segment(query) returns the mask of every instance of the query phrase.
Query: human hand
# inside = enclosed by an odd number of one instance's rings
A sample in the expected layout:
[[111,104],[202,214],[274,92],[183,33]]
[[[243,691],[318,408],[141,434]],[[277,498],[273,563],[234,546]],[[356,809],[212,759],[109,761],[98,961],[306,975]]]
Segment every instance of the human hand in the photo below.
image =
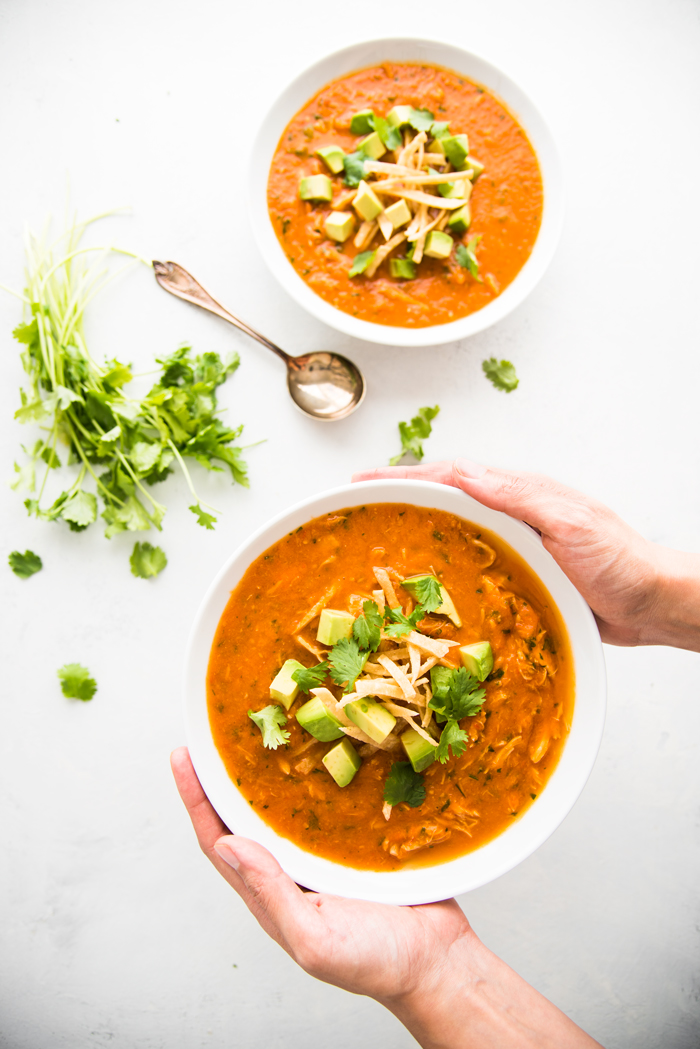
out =
[[544,476],[485,467],[460,458],[454,462],[441,462],[416,466],[379,468],[354,474],[353,481],[387,478],[423,479],[458,487],[483,504],[524,521],[540,532],[545,547],[585,599],[595,615],[603,641],[616,645],[665,644],[700,650],[700,557],[659,547],[643,538],[604,504]]
[[599,1045],[492,953],[478,939],[455,900],[408,907],[384,905],[303,891],[289,878],[269,852],[255,842],[231,835],[209,802],[197,778],[186,748],[180,747],[171,754],[171,764],[178,789],[192,821],[202,851],[242,899],[264,930],[311,976],[357,994],[371,996],[392,1011],[425,1049],[589,1049]]

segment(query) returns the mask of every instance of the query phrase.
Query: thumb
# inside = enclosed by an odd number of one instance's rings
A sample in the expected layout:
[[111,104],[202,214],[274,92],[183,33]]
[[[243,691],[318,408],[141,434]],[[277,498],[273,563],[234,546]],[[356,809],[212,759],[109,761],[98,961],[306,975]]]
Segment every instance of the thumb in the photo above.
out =
[[515,473],[500,469],[486,467],[465,459],[456,459],[452,468],[454,485],[481,503],[493,509],[501,511],[534,527],[543,535],[557,541],[569,540],[577,526],[588,522],[593,501],[576,490],[568,488],[545,476],[531,473]]

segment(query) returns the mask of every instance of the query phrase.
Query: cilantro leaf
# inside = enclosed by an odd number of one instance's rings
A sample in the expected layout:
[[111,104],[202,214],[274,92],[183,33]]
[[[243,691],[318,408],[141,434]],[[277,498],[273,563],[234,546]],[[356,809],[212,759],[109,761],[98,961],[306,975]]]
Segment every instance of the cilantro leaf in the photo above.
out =
[[409,762],[397,762],[392,764],[391,771],[385,783],[383,795],[384,801],[391,805],[396,805],[403,802],[414,808],[419,807],[424,802],[426,795],[423,775],[415,772]]
[[424,131],[429,132],[434,122],[434,114],[427,109],[418,109],[412,108],[409,118],[409,125],[419,132]]
[[292,674],[292,679],[298,684],[301,691],[308,695],[311,689],[321,687],[328,673],[328,661],[325,660],[313,667],[295,670]]
[[10,553],[8,559],[9,565],[15,575],[24,579],[28,578],[42,569],[43,565],[41,558],[32,551],[28,550],[23,554],[18,551],[14,551]]
[[365,600],[363,604],[363,614],[358,617],[353,625],[353,636],[362,650],[377,651],[381,638],[381,630],[383,623],[383,618],[379,611],[377,604],[371,600]]
[[147,542],[136,542],[130,558],[131,571],[134,576],[146,579],[157,576],[167,565],[167,558],[162,549]]
[[398,128],[392,127],[383,117],[373,116],[373,126],[387,150],[396,150],[401,148],[403,144],[401,133]]
[[456,720],[449,719],[443,729],[441,735],[439,743],[436,749],[436,756],[439,761],[444,764],[449,760],[449,749],[452,748],[452,756],[456,757],[462,754],[466,749],[468,741],[468,734],[460,728]]
[[61,687],[64,697],[86,701],[91,700],[97,690],[97,683],[90,675],[89,671],[81,665],[77,664],[67,664],[57,671],[57,675],[61,681]]
[[433,668],[434,674],[431,670],[431,685],[433,689],[433,695],[428,706],[444,718],[458,720],[479,713],[485,697],[485,690],[479,687],[480,682],[463,667],[450,670],[446,668]]
[[187,508],[197,516],[197,523],[208,530],[214,530],[214,526],[217,521],[217,518],[205,512],[198,503]]
[[78,489],[66,502],[61,511],[61,516],[66,520],[73,531],[82,531],[95,521],[97,516],[97,501],[94,494]]
[[353,277],[364,272],[367,269],[374,257],[376,251],[367,251],[357,254],[354,258],[351,268],[348,272],[348,277]]
[[358,676],[363,670],[368,658],[369,652],[360,652],[358,642],[354,639],[343,638],[332,647],[329,657],[330,669],[330,676],[334,683],[339,686],[345,685],[345,692],[351,692]]
[[482,362],[482,368],[486,376],[496,388],[505,392],[510,392],[517,388],[519,381],[514,367],[512,363],[506,360],[499,361],[493,357]]
[[416,629],[417,623],[423,618],[424,612],[419,604],[408,617],[404,614],[400,608],[392,609],[387,606],[384,613],[385,621],[385,631],[386,635],[394,639],[398,639]]
[[365,166],[366,156],[362,151],[357,151],[350,154],[346,154],[343,159],[345,175],[344,180],[345,185],[353,188],[359,186],[360,181],[364,180],[367,174]]
[[438,415],[440,410],[439,406],[432,407],[423,407],[419,409],[417,415],[413,417],[410,423],[399,422],[399,432],[403,451],[390,459],[390,465],[397,465],[405,455],[412,454],[419,462],[423,459],[424,453],[422,443],[430,434],[432,430],[431,421]]
[[440,584],[438,580],[432,576],[424,576],[417,579],[411,583],[411,591],[425,613],[434,612],[443,602]]
[[255,723],[262,733],[264,747],[275,750],[278,746],[286,743],[290,736],[289,732],[279,727],[286,724],[287,718],[282,708],[277,704],[271,704],[256,713],[248,709],[248,717]]
[[434,139],[439,139],[443,137],[449,136],[449,122],[434,122],[430,129],[430,133]]
[[458,245],[456,251],[456,260],[461,267],[466,268],[474,279],[483,284],[483,280],[479,273],[479,266],[475,251],[481,239],[481,235],[477,235],[470,238],[466,246],[462,244]]

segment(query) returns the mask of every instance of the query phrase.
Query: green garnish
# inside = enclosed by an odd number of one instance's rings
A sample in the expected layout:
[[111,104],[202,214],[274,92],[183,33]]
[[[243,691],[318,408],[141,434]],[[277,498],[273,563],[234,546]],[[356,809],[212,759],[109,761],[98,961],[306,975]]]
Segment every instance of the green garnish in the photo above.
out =
[[469,239],[466,246],[462,244],[458,245],[456,251],[456,259],[459,265],[467,269],[473,278],[479,282],[483,283],[483,279],[479,274],[479,266],[475,251],[481,239],[481,235],[475,235]]
[[425,613],[433,612],[441,605],[443,600],[439,581],[432,576],[424,576],[418,578],[411,583],[411,591],[415,596]]
[[391,805],[397,805],[403,802],[414,808],[419,807],[424,802],[426,795],[423,775],[415,772],[409,762],[397,762],[392,764],[391,771],[385,783],[383,795],[384,801]]
[[409,124],[418,132],[429,132],[434,124],[434,114],[427,109],[417,109],[413,108],[409,118]]
[[[144,397],[130,397],[123,389],[132,379],[131,367],[114,359],[98,365],[86,347],[82,324],[86,305],[107,282],[100,264],[86,265],[80,260],[85,252],[119,250],[78,248],[88,222],[73,226],[57,243],[63,245],[56,260],[51,247],[29,238],[26,296],[30,318],[14,330],[14,337],[23,345],[22,362],[29,381],[15,417],[20,423],[40,422],[44,433],[29,452],[29,462],[14,466],[18,476],[13,487],[34,491],[36,466],[43,461],[46,467],[38,495],[24,501],[29,514],[50,521],[64,519],[74,531],[82,531],[97,520],[99,496],[108,539],[120,531],[159,530],[166,508],[147,490],[172,472],[174,462],[181,468],[194,499],[194,511],[203,527],[212,527],[215,518],[204,512],[183,457],[189,456],[211,471],[228,467],[234,481],[247,486],[246,468],[239,447],[232,446],[243,428],[229,429],[218,416],[215,391],[239,366],[237,355],[224,363],[216,352],[194,357],[186,345],[159,362],[162,371],[158,382]],[[69,449],[65,465],[78,464],[77,478],[48,506],[41,505],[49,471],[61,467],[57,450],[59,444]],[[84,489],[91,478],[95,491]]]
[[443,137],[449,136],[449,122],[434,122],[430,129],[430,133],[433,139],[439,139]]
[[411,454],[420,462],[424,455],[422,443],[431,433],[432,429],[431,422],[440,412],[439,406],[432,407],[423,407],[419,409],[417,415],[412,418],[410,424],[405,422],[399,422],[398,426],[403,451],[390,459],[390,465],[397,465],[405,455]]
[[[485,690],[481,688],[478,679],[470,674],[463,666],[449,671],[449,678],[445,674],[431,675],[431,684],[434,684],[434,693],[428,706],[443,718],[457,720],[479,713],[485,697]],[[443,671],[449,668],[439,668]]]
[[330,671],[331,678],[336,685],[341,686],[345,685],[345,693],[351,692],[357,678],[363,671],[369,655],[367,651],[361,653],[359,644],[355,639],[343,638],[333,646],[329,655]]
[[350,154],[346,154],[343,160],[343,165],[345,173],[344,181],[346,186],[353,187],[357,187],[366,176],[365,162],[367,158],[365,154],[361,151],[357,151]]
[[353,277],[364,272],[368,267],[372,261],[375,255],[375,251],[365,251],[356,255],[353,261],[351,269],[347,272],[349,277]]
[[511,392],[517,388],[519,381],[514,367],[512,363],[506,360],[499,361],[495,358],[491,358],[482,362],[482,369],[487,377],[497,389],[507,392]]
[[256,713],[248,709],[248,717],[255,723],[262,733],[264,747],[275,750],[278,746],[286,743],[290,736],[289,732],[279,727],[286,724],[287,718],[281,707],[277,704],[271,704]]
[[42,569],[43,565],[41,558],[32,551],[28,550],[23,554],[18,551],[14,551],[9,554],[8,563],[14,574],[23,579],[28,578]]
[[384,613],[385,619],[385,632],[387,636],[393,639],[397,639],[408,634],[416,629],[417,623],[423,618],[425,613],[421,605],[417,605],[411,614],[407,617],[400,608],[391,609],[387,606]]
[[325,660],[320,663],[310,668],[304,668],[293,671],[292,675],[292,679],[298,684],[301,691],[308,695],[311,689],[321,687],[328,673],[328,661]]
[[353,625],[353,636],[361,650],[368,650],[373,652],[378,649],[381,639],[381,631],[383,623],[383,618],[375,601],[367,600],[363,602],[363,614],[358,617]]
[[401,148],[403,144],[402,136],[398,128],[393,127],[383,118],[374,115],[373,120],[373,126],[387,150],[396,150]]
[[146,579],[157,576],[167,565],[167,557],[162,549],[147,542],[136,542],[130,558],[131,573],[135,576]]
[[97,683],[90,675],[90,671],[79,664],[67,664],[57,671],[57,675],[61,681],[61,689],[65,697],[88,701],[92,699],[97,690]]
[[460,728],[457,721],[450,719],[447,722],[442,731],[439,743],[436,749],[436,756],[439,761],[444,764],[449,760],[449,749],[452,748],[452,756],[456,757],[460,755],[465,751],[468,740],[468,734]]

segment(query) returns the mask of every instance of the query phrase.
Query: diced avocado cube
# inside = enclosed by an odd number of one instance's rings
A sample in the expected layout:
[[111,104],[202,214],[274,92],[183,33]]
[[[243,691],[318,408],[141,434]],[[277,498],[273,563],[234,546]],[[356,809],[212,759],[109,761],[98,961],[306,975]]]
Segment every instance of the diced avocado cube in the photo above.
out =
[[326,742],[341,738],[343,734],[341,723],[336,717],[327,710],[321,699],[316,696],[307,702],[297,711],[296,718],[298,722],[304,729],[318,740]]
[[385,146],[377,132],[373,132],[358,143],[358,151],[360,151],[370,158],[376,160],[383,156],[387,151]]
[[433,698],[439,701],[446,700],[452,678],[453,672],[451,668],[443,666],[435,666],[430,670],[431,688]]
[[351,782],[362,763],[361,759],[352,745],[347,738],[334,747],[323,757],[322,762],[339,787],[345,787]]
[[482,164],[472,156],[468,156],[466,161],[465,168],[468,171],[472,172],[472,183],[484,172],[484,165]]
[[372,221],[384,210],[383,206],[378,198],[366,181],[362,180],[359,184],[358,190],[353,202],[353,206],[360,217],[365,221]]
[[331,145],[318,148],[315,152],[321,158],[332,173],[337,174],[343,170],[345,154],[343,150],[337,145]]
[[434,579],[440,588],[440,593],[442,600],[440,605],[435,610],[436,614],[448,616],[453,623],[459,628],[462,624],[462,620],[457,612],[452,599],[449,593],[443,585],[433,576],[426,574],[404,578],[402,585],[415,599],[417,596],[417,584],[424,579]]
[[339,242],[343,242],[351,236],[355,228],[355,219],[351,212],[339,212],[333,211],[325,218],[324,228],[328,237]]
[[445,198],[452,199],[458,199],[465,198],[467,193],[466,182],[469,180],[463,179],[445,183],[438,184],[437,189],[440,195]]
[[453,211],[448,220],[447,225],[454,234],[460,235],[467,231],[471,224],[471,211],[469,203],[465,205],[457,210]]
[[433,762],[435,758],[436,747],[431,744],[413,728],[409,728],[406,732],[402,733],[401,740],[408,758],[415,772],[420,773]]
[[317,638],[320,643],[326,645],[333,645],[341,639],[351,637],[355,618],[351,613],[332,609],[323,609],[320,615]]
[[390,275],[395,278],[407,280],[415,279],[417,271],[417,267],[415,263],[408,259],[392,258],[389,261]]
[[300,185],[300,196],[302,200],[330,202],[333,194],[332,186],[330,178],[326,175],[322,174],[301,178]]
[[368,736],[377,743],[382,743],[390,733],[396,724],[396,718],[373,697],[364,697],[347,704],[344,709],[349,719]]
[[387,115],[387,121],[392,127],[401,128],[409,126],[413,108],[408,105],[399,105],[392,108]]
[[463,666],[475,677],[480,681],[484,681],[493,669],[493,655],[490,642],[485,641],[460,647],[459,652]]
[[433,230],[427,236],[424,250],[424,254],[429,257],[440,259],[445,259],[450,255],[453,245],[453,238],[448,234],[441,231]]
[[304,668],[302,664],[294,659],[289,659],[284,663],[271,683],[269,690],[270,697],[283,705],[287,711],[294,701],[299,691],[299,687],[292,677],[293,672]]
[[469,152],[469,148],[468,137],[463,134],[453,136],[448,136],[439,140],[442,150],[447,158],[456,170],[461,170],[465,167],[465,163]]
[[401,199],[396,202],[385,209],[385,217],[391,221],[393,229],[396,230],[412,220],[412,214],[405,199]]
[[367,109],[357,113],[352,117],[350,125],[350,130],[352,134],[361,135],[368,135],[373,129],[373,121],[374,115],[372,109]]

